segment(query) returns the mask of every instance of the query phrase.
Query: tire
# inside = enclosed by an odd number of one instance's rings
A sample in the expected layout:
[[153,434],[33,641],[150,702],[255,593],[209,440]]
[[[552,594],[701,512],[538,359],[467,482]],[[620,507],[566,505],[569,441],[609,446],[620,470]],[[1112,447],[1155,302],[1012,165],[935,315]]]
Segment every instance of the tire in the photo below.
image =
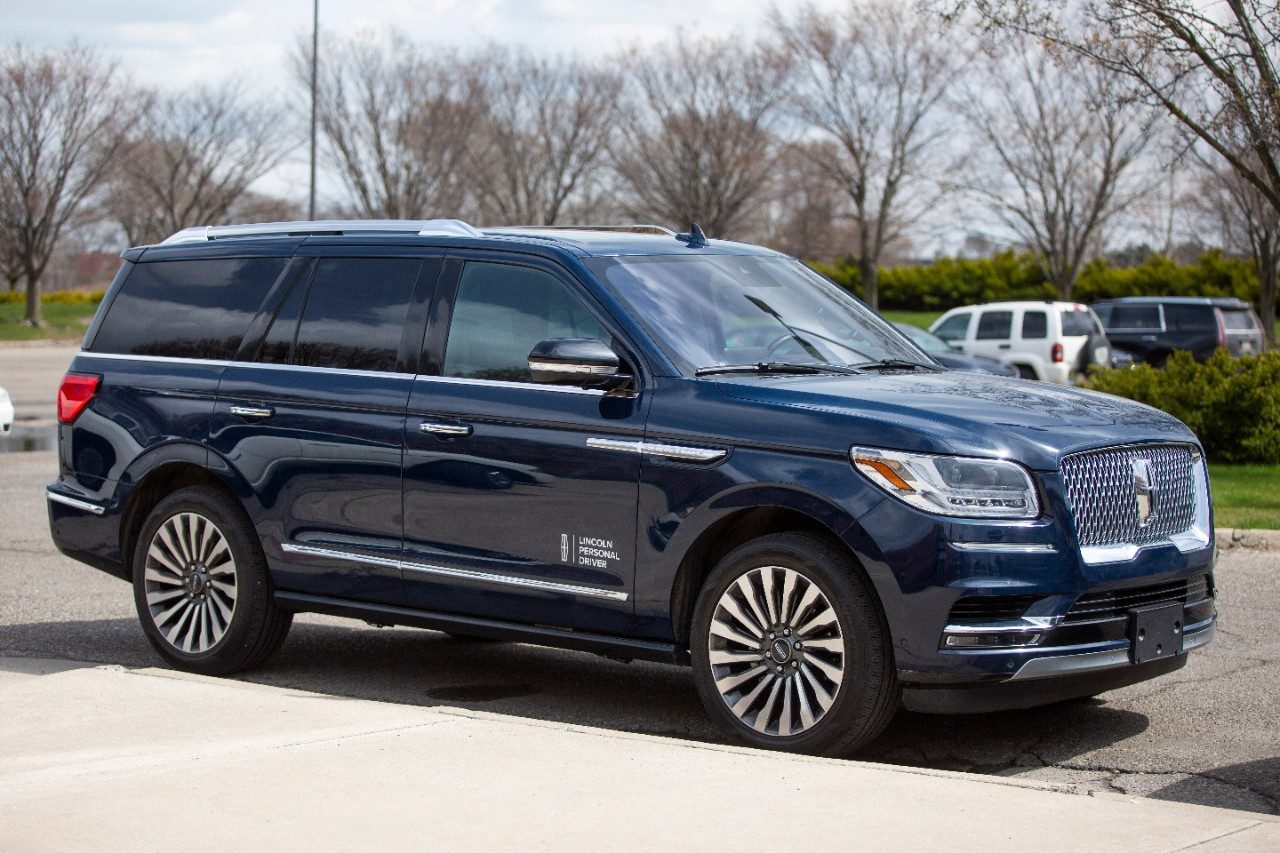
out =
[[1038,378],[1034,370],[1030,366],[1020,364],[1015,366],[1018,372],[1020,378],[1028,380],[1037,380]]
[[155,650],[177,669],[209,675],[225,675],[257,667],[279,648],[291,625],[292,613],[277,608],[261,545],[243,508],[217,489],[203,486],[180,490],[164,498],[149,515],[133,548],[132,573],[135,602],[143,629]]
[[[901,703],[887,626],[876,598],[850,557],[819,537],[800,533],[773,534],[744,544],[722,559],[709,575],[699,595],[692,622],[690,644],[694,680],[704,705],[723,731],[758,747],[826,756],[845,756],[873,740],[886,726]],[[763,592],[772,583],[773,603],[766,607]],[[745,590],[753,592],[754,603],[746,601]]]

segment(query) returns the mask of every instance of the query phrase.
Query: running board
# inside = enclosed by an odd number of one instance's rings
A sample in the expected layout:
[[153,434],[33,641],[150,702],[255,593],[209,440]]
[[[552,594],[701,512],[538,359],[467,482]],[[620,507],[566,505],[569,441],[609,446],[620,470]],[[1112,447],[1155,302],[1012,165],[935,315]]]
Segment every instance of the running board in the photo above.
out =
[[374,604],[294,592],[278,591],[274,594],[277,605],[283,609],[295,612],[311,612],[358,619],[381,625],[395,625],[458,632],[491,639],[514,641],[584,651],[627,660],[636,659],[668,663],[687,664],[687,657],[674,644],[624,638],[565,629],[529,625],[378,604]]

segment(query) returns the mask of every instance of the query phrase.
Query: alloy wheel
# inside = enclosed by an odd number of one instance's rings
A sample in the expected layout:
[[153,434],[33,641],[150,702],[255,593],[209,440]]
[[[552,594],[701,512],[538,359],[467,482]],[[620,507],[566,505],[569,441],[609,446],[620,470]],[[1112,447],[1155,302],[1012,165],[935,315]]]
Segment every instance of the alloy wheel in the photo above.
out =
[[158,631],[173,648],[189,654],[198,654],[210,650],[225,636],[235,611],[237,595],[236,564],[226,538],[213,521],[196,512],[180,512],[168,518],[157,530],[148,548],[144,571],[146,601],[149,613]]
[[834,703],[845,677],[844,640],[838,615],[821,589],[799,572],[783,566],[765,566],[745,572],[725,590],[718,601],[709,626],[708,651],[714,681],[724,703],[740,721],[761,734],[786,738],[804,733],[818,723]]

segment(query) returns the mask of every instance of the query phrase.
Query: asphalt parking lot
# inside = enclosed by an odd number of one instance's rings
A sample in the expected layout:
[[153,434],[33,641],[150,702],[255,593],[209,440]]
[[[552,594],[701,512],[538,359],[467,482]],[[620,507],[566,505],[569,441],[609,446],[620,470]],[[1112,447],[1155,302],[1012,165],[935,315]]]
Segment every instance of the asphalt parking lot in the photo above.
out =
[[[1067,783],[1089,790],[1103,790],[1273,814],[1280,814],[1280,635],[1273,626],[1280,609],[1280,553],[1225,551],[1218,568],[1221,618],[1217,640],[1177,673],[1084,702],[1027,711],[968,717],[937,717],[903,713],[860,759]],[[719,741],[684,669],[654,664],[616,662],[585,654],[520,645],[460,642],[434,632],[376,628],[326,617],[300,617],[280,653],[247,681],[405,705],[458,707],[633,732],[655,733],[698,741]],[[141,667],[159,666],[137,623],[127,585],[57,554],[48,537],[42,488],[55,471],[54,453],[0,454],[0,656],[67,659]]]

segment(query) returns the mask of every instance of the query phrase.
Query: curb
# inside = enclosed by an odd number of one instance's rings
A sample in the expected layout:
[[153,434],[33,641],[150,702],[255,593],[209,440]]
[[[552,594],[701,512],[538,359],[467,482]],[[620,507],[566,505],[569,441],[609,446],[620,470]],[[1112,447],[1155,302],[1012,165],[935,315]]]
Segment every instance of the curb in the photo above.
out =
[[1244,550],[1260,552],[1275,552],[1280,551],[1280,530],[1217,528],[1216,533],[1216,547],[1218,551],[1237,550]]

